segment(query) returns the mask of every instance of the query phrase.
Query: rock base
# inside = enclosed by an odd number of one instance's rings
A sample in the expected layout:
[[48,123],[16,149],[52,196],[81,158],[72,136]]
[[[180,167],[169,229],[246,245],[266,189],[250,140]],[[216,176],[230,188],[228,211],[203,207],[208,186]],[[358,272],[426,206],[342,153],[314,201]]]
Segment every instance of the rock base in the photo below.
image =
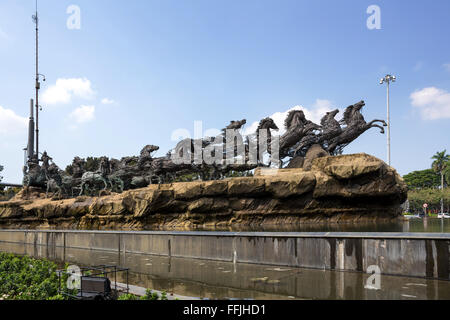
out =
[[377,158],[366,154],[321,157],[313,160],[309,172],[302,169],[256,169],[254,177],[238,178],[217,181],[177,183],[161,185],[152,185],[148,187],[100,197],[81,197],[63,200],[45,199],[45,194],[33,193],[34,199],[28,199],[25,192],[11,201],[0,203],[0,228],[11,228],[106,229],[138,230],[155,229],[187,229],[197,227],[212,228],[230,226],[260,226],[326,222],[330,223],[359,222],[393,219],[401,214],[400,205],[406,200],[407,192],[406,185],[396,171]]

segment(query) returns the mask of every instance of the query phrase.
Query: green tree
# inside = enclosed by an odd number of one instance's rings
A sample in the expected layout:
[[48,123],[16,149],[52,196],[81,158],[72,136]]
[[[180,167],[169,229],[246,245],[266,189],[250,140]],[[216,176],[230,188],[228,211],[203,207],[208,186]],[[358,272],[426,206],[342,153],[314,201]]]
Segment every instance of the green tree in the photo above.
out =
[[423,212],[423,204],[425,203],[429,204],[427,210],[435,212],[442,210],[441,205],[441,197],[443,200],[445,209],[444,212],[449,209],[450,203],[450,188],[444,188],[444,190],[438,190],[435,188],[425,188],[421,189],[412,190],[408,191],[408,197],[410,208],[410,212]]
[[438,152],[431,158],[435,160],[432,164],[432,169],[436,172],[441,176],[441,187],[443,190],[444,182],[444,173],[450,161],[450,155],[446,154],[446,150],[445,150],[441,152]]
[[[441,190],[443,193],[444,187],[444,171],[448,166],[449,161],[450,163],[450,155],[446,154],[446,150],[445,150],[441,152],[438,152],[431,158],[435,160],[432,164],[432,167],[434,171],[440,174],[441,180]],[[441,196],[441,212],[443,212],[443,201]]]
[[449,185],[450,187],[450,165],[449,163],[444,171],[444,176],[448,187]]
[[415,171],[410,173],[402,177],[407,185],[408,185],[409,189],[435,188],[440,185],[439,176],[433,169],[425,169],[427,170]]

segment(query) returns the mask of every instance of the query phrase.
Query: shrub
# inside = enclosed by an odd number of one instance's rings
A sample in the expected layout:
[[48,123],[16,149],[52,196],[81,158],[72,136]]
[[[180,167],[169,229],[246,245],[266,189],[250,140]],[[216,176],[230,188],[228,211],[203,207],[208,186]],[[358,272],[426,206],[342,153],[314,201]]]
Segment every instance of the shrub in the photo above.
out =
[[[56,272],[57,268],[56,264],[47,260],[38,260],[26,256],[20,257],[6,253],[0,253],[0,294],[4,299],[13,300],[36,300],[59,299],[63,298],[58,293],[58,277]],[[63,282],[61,288],[65,288],[65,282]]]

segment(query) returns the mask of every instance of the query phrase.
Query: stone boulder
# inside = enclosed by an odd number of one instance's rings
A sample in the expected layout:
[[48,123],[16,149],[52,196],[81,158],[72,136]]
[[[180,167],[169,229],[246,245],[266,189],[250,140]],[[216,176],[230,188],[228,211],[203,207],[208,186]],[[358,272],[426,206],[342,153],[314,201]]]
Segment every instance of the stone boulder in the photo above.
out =
[[297,156],[292,159],[291,160],[286,168],[290,169],[297,168],[303,168],[304,163],[305,159],[306,158],[299,156]]
[[157,185],[151,185],[144,188],[126,191],[121,194],[112,194],[99,197],[80,197],[73,199],[55,201],[43,198],[35,189],[28,200],[22,192],[13,200],[6,202],[0,202],[0,228],[67,228],[80,229],[87,228],[110,229],[185,229],[187,225],[191,227],[202,226],[208,227],[234,225],[249,226],[288,225],[309,222],[348,222],[371,221],[382,219],[396,219],[401,214],[400,205],[406,200],[407,190],[406,185],[396,171],[381,160],[366,154],[327,156],[321,148],[315,147],[306,156],[304,168],[275,169],[271,168],[257,168],[254,177],[246,177],[204,182],[200,181]]
[[303,164],[303,169],[306,170],[310,170],[312,165],[313,161],[318,158],[330,156],[328,152],[323,149],[320,145],[316,144],[315,144],[308,150],[305,156]]

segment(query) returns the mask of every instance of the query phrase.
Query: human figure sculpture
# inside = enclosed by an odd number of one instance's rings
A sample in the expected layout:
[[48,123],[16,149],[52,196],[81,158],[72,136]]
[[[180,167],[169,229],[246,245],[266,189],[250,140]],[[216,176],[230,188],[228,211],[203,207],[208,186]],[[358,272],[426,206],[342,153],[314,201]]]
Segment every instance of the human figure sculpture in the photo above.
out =
[[73,159],[72,164],[72,171],[73,169],[72,176],[74,178],[81,178],[83,174],[85,171],[84,166],[85,168],[86,161],[77,156]]
[[45,150],[42,155],[40,160],[42,163],[42,169],[46,172],[48,172],[48,169],[50,165],[49,162],[54,159],[50,158]]
[[107,157],[102,157],[100,161],[99,168],[99,173],[103,176],[101,177],[107,178],[111,171],[109,160]]

